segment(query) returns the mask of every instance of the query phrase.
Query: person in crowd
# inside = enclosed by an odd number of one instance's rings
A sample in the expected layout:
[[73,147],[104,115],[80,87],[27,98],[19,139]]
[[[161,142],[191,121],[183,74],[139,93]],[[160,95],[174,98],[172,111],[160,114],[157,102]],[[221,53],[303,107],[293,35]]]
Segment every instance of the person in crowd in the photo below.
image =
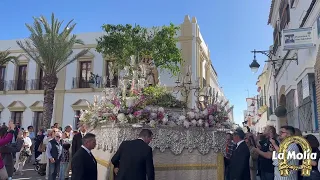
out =
[[54,123],[53,128],[59,129],[59,123]]
[[82,142],[82,138],[86,135],[87,131],[87,126],[84,124],[83,123],[80,127],[80,133],[79,133],[75,135],[74,136],[72,142],[72,157],[74,156],[78,149],[79,150],[81,148]]
[[111,161],[114,166],[114,172],[116,176],[116,179],[133,179],[146,180],[146,178],[149,180],[154,180],[155,178],[154,166],[153,161],[152,150],[150,146],[148,146],[152,139],[152,134],[151,130],[147,129],[143,129],[139,134],[139,138],[135,140],[122,142],[119,148],[115,154],[112,158]]
[[249,162],[250,172],[251,180],[256,180],[258,167],[258,160],[259,154],[253,149],[257,147],[253,136],[252,134],[247,134],[245,140],[250,152],[250,157]]
[[[71,168],[72,166],[72,174],[71,179],[74,180],[97,180],[97,162],[93,155],[92,156],[91,150],[95,148],[96,144],[96,140],[95,135],[91,133],[87,133],[82,139],[83,143],[80,148],[74,155],[72,159]],[[150,180],[155,180],[153,179],[147,179]]]
[[[67,125],[65,128],[65,132],[69,134],[69,136],[68,140],[70,144],[72,144],[72,140],[74,135],[73,134],[72,127],[71,125]],[[69,162],[66,169],[65,170],[65,177],[69,177],[69,173],[71,169],[71,161],[69,161]],[[69,155],[71,160],[71,158],[72,148],[69,148],[69,153],[70,151]]]
[[[8,144],[5,146],[0,147],[0,152],[7,171],[8,176],[8,180],[12,180],[12,178],[14,171],[14,166],[13,153],[19,152],[21,149],[23,145],[23,140],[18,138],[18,142],[17,140],[16,143],[10,144]],[[5,137],[7,134],[8,127],[5,126],[0,128],[0,139],[5,138]]]
[[236,129],[234,133],[233,134],[233,140],[236,145],[236,147],[234,151],[233,150],[233,155],[231,156],[229,169],[230,179],[233,180],[249,180],[250,178],[250,170],[249,166],[250,152],[248,147],[244,141],[245,135],[245,134],[242,129]]
[[62,141],[61,143],[62,133],[60,132],[55,132],[53,139],[48,142],[46,149],[46,154],[49,160],[49,174],[48,179],[51,180],[55,180],[58,174],[60,163],[62,155]]
[[310,135],[305,136],[305,138],[308,142],[312,149],[312,153],[316,153],[317,155],[315,160],[313,160],[312,165],[312,169],[311,173],[309,177],[303,177],[303,180],[320,180],[320,173],[318,169],[318,163],[320,158],[319,143],[318,139],[313,135],[312,134],[308,134]]
[[31,140],[32,141],[32,145],[30,149],[32,154],[33,155],[29,157],[27,161],[28,162],[33,161],[34,158],[32,158],[34,154],[35,151],[34,144],[35,139],[36,135],[34,131],[34,127],[32,126],[28,126],[27,129],[29,133],[29,137]]
[[[74,130],[72,131],[73,137],[80,132],[78,130]],[[72,137],[72,139],[73,139],[73,138]]]
[[65,133],[66,131],[69,135],[69,138],[72,139],[73,139],[73,131],[71,130],[73,130],[71,125],[67,125],[65,128]]
[[[267,126],[264,131],[264,136],[259,137],[261,138],[262,137],[259,142],[258,147],[253,149],[259,154],[259,160],[258,158],[259,163],[259,167],[260,176],[261,180],[273,180],[274,178],[274,168],[272,158],[272,154],[273,150],[272,145],[270,141],[270,139],[273,139],[279,146],[279,143],[277,139],[276,129],[272,126]],[[265,140],[264,138],[265,136]]]
[[14,131],[14,140],[15,142],[20,131],[20,127],[21,129],[20,124],[19,122],[16,122],[16,125]]
[[230,159],[232,155],[233,151],[234,150],[236,146],[233,142],[233,137],[231,133],[228,133],[227,135],[226,150],[226,154],[224,158],[225,166],[225,180],[229,180],[229,175],[228,170],[230,162]]
[[[280,175],[279,166],[278,168],[279,164],[278,159],[271,159],[273,160],[274,170],[274,180],[296,180],[298,179],[298,175],[297,171],[293,170],[289,171],[289,175],[285,177],[284,177]],[[286,138],[295,135],[295,131],[294,127],[290,126],[282,126],[280,129],[280,134],[279,138],[281,142]],[[298,147],[297,144],[293,143],[289,145],[287,149],[288,152],[295,152],[296,154],[300,152]],[[271,142],[274,149],[274,151],[278,152],[279,150],[279,146],[275,141],[274,139],[270,139],[270,143]],[[295,159],[289,159],[288,162],[288,164],[298,166],[299,164],[299,160]]]
[[23,138],[22,136],[23,141],[23,145],[19,155],[19,158],[15,160],[18,161],[17,166],[15,166],[16,171],[22,175],[23,175],[23,173],[22,171],[25,164],[28,158],[32,155],[31,150],[32,142],[30,138],[27,136],[29,136],[29,132],[27,131],[23,131]]
[[[14,121],[9,121],[8,126],[8,132],[4,137],[0,139],[0,147],[2,147],[10,143],[14,137],[14,133],[15,125],[13,122]],[[2,159],[2,155],[1,154],[0,163],[0,179],[4,179],[4,180],[9,178],[8,175],[7,171],[5,167],[4,163]]]
[[[19,162],[20,152],[22,150],[22,146],[15,154],[14,152],[15,158],[14,171],[17,171],[19,166]],[[23,137],[23,133],[24,132],[20,131],[17,136],[17,138],[15,142],[15,143],[20,142],[22,142],[23,145],[24,142]]]
[[43,148],[42,151],[40,145],[42,145],[43,140],[45,136],[44,134],[44,130],[43,129],[39,129],[39,130],[36,137],[35,138],[34,142],[35,160],[40,156],[40,155],[43,151]]
[[295,136],[302,136],[302,133],[300,129],[296,128],[295,129]]
[[62,156],[60,166],[59,179],[62,180],[66,180],[64,179],[69,177],[64,175],[66,175],[66,171],[68,167],[70,160],[70,151],[69,151],[71,146],[69,138],[69,136],[68,132],[63,132],[62,135],[63,144],[62,145]]
[[49,171],[48,165],[49,167],[48,163],[48,159],[46,153],[46,147],[50,140],[52,140],[54,134],[54,130],[52,129],[48,129],[46,133],[47,134],[44,138],[42,144],[40,145],[41,147],[39,150],[42,152],[41,159],[39,163],[41,164],[41,170],[39,172],[40,175],[46,175],[47,178],[49,173],[48,171]]

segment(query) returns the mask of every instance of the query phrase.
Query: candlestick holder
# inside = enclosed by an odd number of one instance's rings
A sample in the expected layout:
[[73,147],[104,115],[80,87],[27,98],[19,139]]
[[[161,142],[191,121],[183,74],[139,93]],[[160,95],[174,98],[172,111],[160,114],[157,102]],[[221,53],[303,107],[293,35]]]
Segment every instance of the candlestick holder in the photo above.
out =
[[178,77],[175,83],[176,83],[176,85],[173,90],[173,92],[177,94],[180,93],[181,95],[181,96],[185,98],[185,104],[188,104],[189,97],[191,92],[194,91],[194,94],[197,98],[199,95],[199,93],[201,89],[200,87],[200,83],[199,78],[197,79],[195,84],[192,83],[192,77],[191,66],[189,66],[185,75],[183,76],[185,77],[181,77],[181,74],[179,73]]

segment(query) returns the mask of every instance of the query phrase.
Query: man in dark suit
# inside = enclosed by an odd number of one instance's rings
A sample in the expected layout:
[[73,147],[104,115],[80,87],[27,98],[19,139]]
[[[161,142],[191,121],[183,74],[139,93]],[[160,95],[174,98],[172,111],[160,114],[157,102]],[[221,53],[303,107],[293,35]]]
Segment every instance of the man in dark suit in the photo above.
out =
[[233,140],[236,145],[236,146],[235,150],[234,150],[230,160],[229,173],[230,180],[250,180],[250,175],[249,162],[250,154],[249,149],[246,143],[244,142],[245,134],[242,129],[238,129],[234,132],[233,136]]
[[130,141],[126,141],[122,142],[119,148],[116,153],[112,158],[111,161],[114,166],[114,171],[116,175],[115,180],[146,180],[148,176],[148,180],[155,180],[154,164],[153,163],[152,148],[148,145],[152,139],[152,134],[151,130],[147,129],[143,129],[140,133],[138,139]]
[[72,170],[72,175],[71,179],[74,180],[97,180],[97,162],[93,155],[92,156],[91,150],[95,148],[96,144],[96,142],[95,135],[91,133],[88,133],[82,138],[83,144],[73,157],[72,160],[71,164]]
[[86,134],[87,130],[87,126],[84,124],[83,123],[80,127],[80,132],[78,134],[74,135],[72,142],[72,157],[74,156],[78,149],[79,150],[81,147],[82,143],[82,139]]

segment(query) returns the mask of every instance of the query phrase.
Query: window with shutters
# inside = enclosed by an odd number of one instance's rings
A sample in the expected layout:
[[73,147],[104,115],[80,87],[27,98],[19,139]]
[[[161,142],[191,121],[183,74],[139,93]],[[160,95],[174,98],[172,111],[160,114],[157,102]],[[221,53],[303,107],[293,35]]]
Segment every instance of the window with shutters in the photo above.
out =
[[279,9],[280,25],[280,31],[282,31],[290,21],[290,9],[288,0],[281,0],[280,8]]
[[76,129],[79,127],[80,120],[79,119],[81,114],[80,110],[76,110],[75,113],[74,126]]
[[273,52],[276,53],[278,49],[278,48],[281,44],[281,31],[279,29],[279,24],[277,23],[273,33],[273,38],[274,42],[273,47]]
[[14,111],[16,112],[11,112],[11,119],[12,119],[14,124],[21,124],[22,123],[23,113],[22,111]]
[[4,66],[0,66],[0,91],[4,91],[5,89],[5,77],[6,67]]

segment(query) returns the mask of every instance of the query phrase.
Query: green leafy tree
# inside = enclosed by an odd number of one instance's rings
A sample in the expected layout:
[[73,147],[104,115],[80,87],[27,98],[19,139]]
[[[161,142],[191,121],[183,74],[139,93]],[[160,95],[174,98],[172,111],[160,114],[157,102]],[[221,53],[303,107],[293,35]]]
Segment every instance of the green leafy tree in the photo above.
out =
[[141,58],[144,57],[151,57],[154,62],[155,66],[161,69],[165,69],[170,71],[171,73],[175,74],[180,71],[179,65],[182,61],[180,49],[177,48],[176,43],[177,43],[176,34],[179,29],[180,28],[172,24],[168,26],[156,27],[149,29],[142,27],[138,25],[133,26],[129,24],[123,25],[115,25],[107,24],[103,26],[103,30],[107,33],[98,39],[97,51],[112,59],[115,59],[114,68],[121,69],[130,65],[130,56],[134,55]]
[[54,91],[56,87],[58,80],[57,73],[62,69],[80,57],[86,54],[90,49],[83,49],[78,53],[74,55],[73,50],[73,46],[76,44],[84,44],[83,40],[77,39],[76,35],[70,34],[76,25],[72,20],[67,23],[62,29],[61,27],[63,22],[55,18],[53,13],[51,17],[51,22],[48,22],[44,15],[39,18],[34,18],[33,17],[34,21],[33,25],[26,24],[26,26],[31,33],[29,39],[21,41],[16,41],[19,46],[30,58],[36,62],[39,67],[43,69],[44,75],[43,79],[44,93],[44,99],[43,126],[50,127],[53,111],[54,95]]
[[12,62],[15,63],[17,59],[18,58],[14,56],[10,56],[10,53],[7,49],[6,51],[0,51],[0,66],[2,66],[8,63],[8,62]]

